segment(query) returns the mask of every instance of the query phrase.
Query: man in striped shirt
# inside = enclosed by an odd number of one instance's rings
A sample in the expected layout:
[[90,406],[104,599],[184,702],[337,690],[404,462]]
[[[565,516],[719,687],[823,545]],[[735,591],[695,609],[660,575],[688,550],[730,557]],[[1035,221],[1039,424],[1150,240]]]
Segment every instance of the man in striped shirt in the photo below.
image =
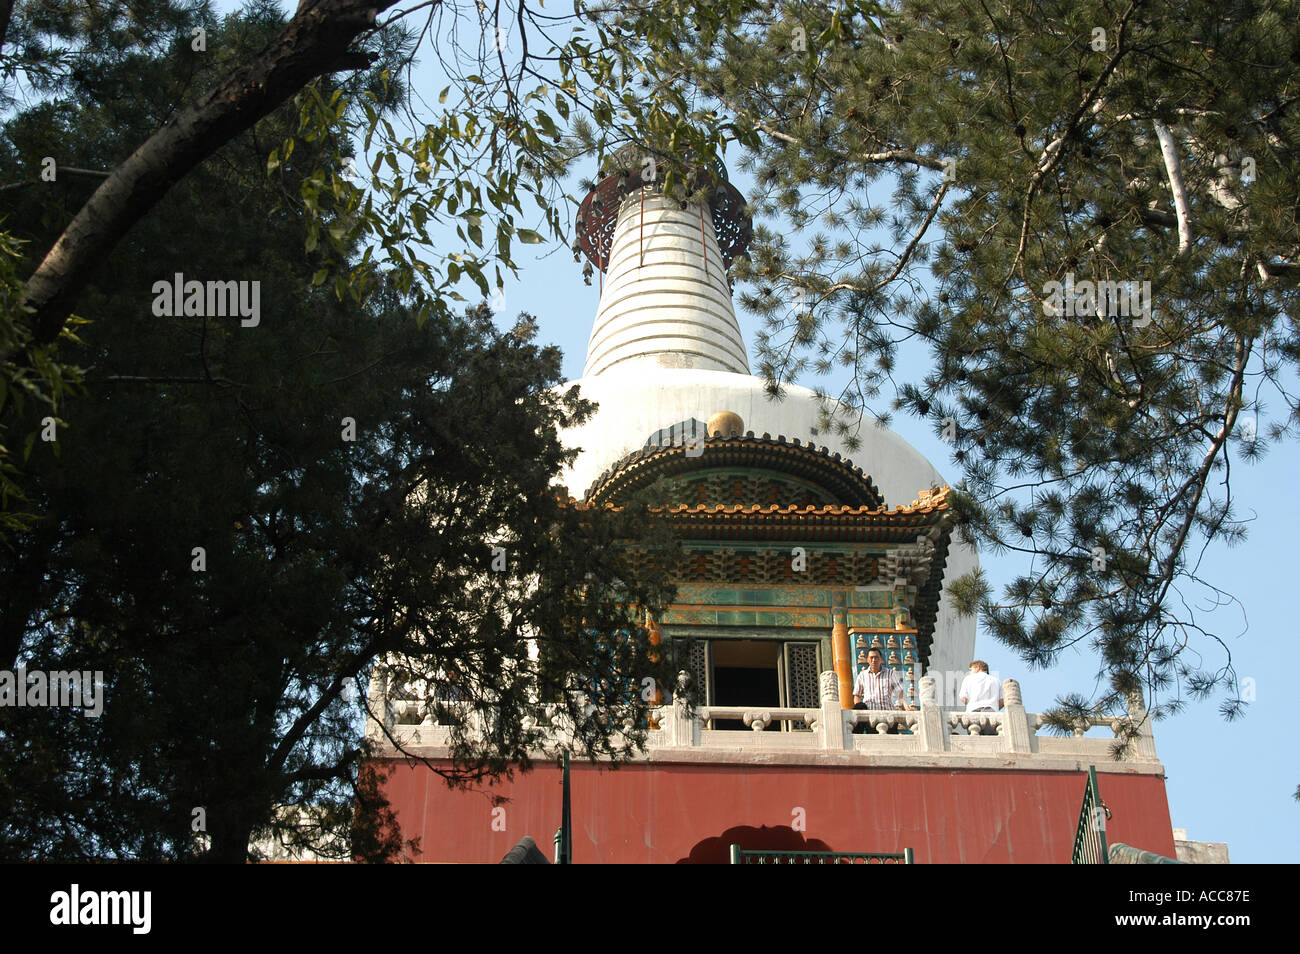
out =
[[[883,667],[883,655],[879,649],[872,648],[867,655],[868,667],[858,673],[854,687],[854,709],[866,710],[915,709],[906,699],[901,679],[895,669]],[[866,724],[861,724],[853,731],[866,732]]]

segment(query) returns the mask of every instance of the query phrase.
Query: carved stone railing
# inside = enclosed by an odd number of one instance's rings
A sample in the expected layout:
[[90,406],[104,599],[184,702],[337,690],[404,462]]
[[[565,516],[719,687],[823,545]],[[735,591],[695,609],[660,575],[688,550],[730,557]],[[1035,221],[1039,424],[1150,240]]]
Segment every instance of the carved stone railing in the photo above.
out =
[[920,719],[920,711],[912,710],[846,710],[844,718],[850,728],[866,725],[869,731],[882,735],[892,732],[914,731]]
[[[1039,734],[1047,718],[1025,710],[1016,680],[1003,681],[1004,709],[998,712],[960,712],[939,707],[934,678],[925,675],[920,681],[920,708],[916,710],[855,710],[842,708],[836,674],[822,672],[820,708],[712,705],[689,708],[682,693],[674,702],[651,709],[646,756],[657,760],[783,763],[806,764],[812,756],[835,765],[867,757],[869,764],[1074,770],[1079,765],[1096,764],[1099,771],[1162,773],[1141,699],[1130,701],[1128,717],[1093,717],[1079,722],[1072,735]],[[386,713],[384,730],[371,719],[366,731],[384,749],[396,751],[393,741],[433,758],[450,743],[451,726],[439,725],[422,702],[383,698],[378,679],[371,686],[372,711]],[[527,718],[562,744],[574,729],[555,706],[539,706]],[[454,702],[441,702],[437,708],[472,727],[486,716]],[[1114,759],[1114,742],[1131,721],[1138,731],[1121,760]],[[1111,727],[1113,738],[1088,737],[1084,733],[1093,726]],[[719,720],[739,722],[744,728],[713,728]],[[777,724],[802,731],[764,731]],[[867,732],[852,731],[866,725]]]
[[953,712],[948,715],[948,725],[953,729],[963,729],[968,735],[981,735],[1002,734],[1007,725],[1002,713],[978,712]]
[[759,708],[716,705],[698,708],[698,717],[703,722],[708,723],[714,720],[739,720],[749,729],[756,732],[764,731],[775,722],[785,723],[786,728],[792,728],[801,723],[811,728],[821,721],[822,714],[820,709],[807,709],[772,707]]

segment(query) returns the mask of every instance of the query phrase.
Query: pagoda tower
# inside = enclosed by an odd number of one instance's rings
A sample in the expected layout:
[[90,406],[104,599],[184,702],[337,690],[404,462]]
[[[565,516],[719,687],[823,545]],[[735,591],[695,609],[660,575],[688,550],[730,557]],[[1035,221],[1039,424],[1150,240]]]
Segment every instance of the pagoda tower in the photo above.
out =
[[[869,478],[882,500],[909,502],[947,483],[929,460],[894,432],[838,406],[836,417],[854,422],[846,436],[818,428],[826,403],[809,389],[787,384],[780,399],[772,399],[762,378],[750,374],[747,352],[733,306],[728,273],[733,262],[747,251],[753,228],[744,200],[720,167],[693,170],[688,195],[665,196],[662,182],[668,164],[631,146],[615,154],[605,165],[605,174],[582,202],[577,218],[579,252],[601,276],[601,295],[589,342],[583,378],[561,387],[579,386],[583,396],[600,404],[596,416],[565,434],[566,443],[584,450],[560,482],[572,490],[585,491],[618,461],[652,443],[679,442],[702,436],[710,416],[724,411],[735,415],[750,430],[794,446],[823,449],[827,456],[851,462]],[[975,619],[958,616],[941,592],[935,610],[935,652],[926,665],[939,670],[964,670],[973,656]],[[942,575],[950,580],[979,566],[974,550],[956,543],[948,554]],[[848,447],[849,434],[861,440],[856,451]]]

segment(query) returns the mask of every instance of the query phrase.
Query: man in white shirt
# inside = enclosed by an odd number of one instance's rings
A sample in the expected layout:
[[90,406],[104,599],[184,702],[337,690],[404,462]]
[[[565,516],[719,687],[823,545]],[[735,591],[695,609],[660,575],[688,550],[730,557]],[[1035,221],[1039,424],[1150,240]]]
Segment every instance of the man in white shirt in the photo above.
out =
[[988,664],[982,660],[974,660],[969,667],[969,674],[964,678],[959,691],[960,700],[966,707],[967,712],[985,711],[990,712],[1003,708],[1004,704],[998,681],[988,673]]

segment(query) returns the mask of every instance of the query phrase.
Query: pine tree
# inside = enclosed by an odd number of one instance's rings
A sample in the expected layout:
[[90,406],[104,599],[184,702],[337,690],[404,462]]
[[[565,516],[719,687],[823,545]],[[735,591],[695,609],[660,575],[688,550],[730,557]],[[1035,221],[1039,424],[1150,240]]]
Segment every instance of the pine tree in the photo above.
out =
[[[1155,714],[1179,709],[1183,693],[1223,692],[1221,712],[1231,719],[1243,706],[1227,646],[1189,609],[1194,591],[1217,593],[1195,570],[1202,549],[1237,542],[1245,533],[1230,491],[1231,463],[1253,460],[1300,424],[1293,382],[1300,345],[1294,318],[1300,261],[1300,5],[1239,0],[1184,3],[904,1],[896,3],[746,3],[728,31],[684,30],[655,73],[695,108],[732,122],[758,189],[755,240],[737,271],[744,306],[768,320],[758,345],[762,371],[773,383],[849,373],[842,405],[889,420],[891,410],[913,414],[950,442],[963,475],[959,505],[965,534],[987,552],[1021,554],[1026,567],[997,599],[981,576],[950,582],[949,589],[996,637],[1033,665],[1049,665],[1067,646],[1092,645],[1107,688],[1098,698],[1060,700],[1058,724],[1118,707],[1137,689],[1161,693]],[[918,380],[897,380],[899,348],[928,347],[930,371]],[[647,25],[643,9],[619,5],[627,39]],[[826,427],[847,427],[828,404]],[[1264,424],[1268,395],[1280,404]]]

